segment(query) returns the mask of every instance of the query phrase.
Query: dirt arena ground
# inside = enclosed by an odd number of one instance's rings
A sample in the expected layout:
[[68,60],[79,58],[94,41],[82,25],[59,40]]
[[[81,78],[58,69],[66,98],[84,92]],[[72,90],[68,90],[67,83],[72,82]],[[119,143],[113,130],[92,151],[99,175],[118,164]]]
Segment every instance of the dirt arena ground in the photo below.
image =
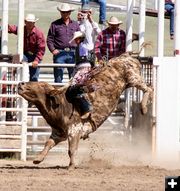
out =
[[63,144],[63,150],[60,150],[59,153],[50,152],[46,159],[40,165],[35,165],[30,161],[25,162],[14,160],[0,160],[0,190],[13,191],[17,190],[22,191],[30,190],[35,191],[107,191],[164,191],[165,187],[165,176],[176,176],[180,175],[180,168],[175,166],[174,169],[169,169],[173,166],[166,168],[155,165],[149,160],[149,156],[142,151],[147,149],[145,147],[138,151],[135,144],[130,150],[130,145],[124,144],[120,134],[114,134],[112,130],[108,136],[100,131],[100,132],[91,136],[89,140],[81,141],[77,158],[77,166],[75,170],[67,171],[68,162],[69,162],[67,154],[67,145]]
[[4,161],[0,160],[0,190],[13,191],[19,190],[20,191],[30,190],[33,191],[68,191],[105,191],[103,190],[112,191],[116,190],[119,191],[164,191],[164,177],[172,175],[180,175],[180,170],[168,170],[150,166],[138,165],[126,165],[114,166],[106,161],[102,160],[93,160],[79,166],[73,171],[68,171],[65,166],[60,166],[48,164],[43,164],[39,166],[35,166],[30,162]]

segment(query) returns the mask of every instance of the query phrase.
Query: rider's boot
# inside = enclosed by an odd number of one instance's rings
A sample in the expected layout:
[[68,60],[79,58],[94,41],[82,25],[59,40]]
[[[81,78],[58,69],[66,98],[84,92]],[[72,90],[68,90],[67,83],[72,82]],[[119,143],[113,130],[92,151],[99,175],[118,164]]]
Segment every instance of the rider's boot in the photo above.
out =
[[78,98],[78,103],[80,111],[81,119],[88,119],[89,118],[91,113],[92,107],[91,103],[82,95],[79,95]]

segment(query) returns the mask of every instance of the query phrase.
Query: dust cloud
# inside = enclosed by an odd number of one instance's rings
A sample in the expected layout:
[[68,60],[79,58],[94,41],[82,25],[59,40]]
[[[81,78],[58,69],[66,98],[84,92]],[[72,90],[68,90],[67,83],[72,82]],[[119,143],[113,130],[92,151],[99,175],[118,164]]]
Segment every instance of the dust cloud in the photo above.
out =
[[96,132],[98,133],[91,134],[89,139],[84,141],[81,141],[80,143],[78,155],[79,155],[79,163],[95,165],[95,164],[103,166],[109,166],[114,165],[112,166],[129,165],[151,165],[152,161],[151,147],[151,143],[147,142],[147,138],[143,137],[139,131],[138,136],[132,138],[132,137],[133,136],[128,133],[127,135],[126,132],[120,131],[111,131],[104,133],[104,132],[100,130]]
[[93,166],[97,165],[98,166],[108,168],[112,166],[119,166],[123,165],[134,166],[153,166],[168,169],[180,169],[180,164],[178,161],[173,163],[168,162],[168,158],[173,156],[168,156],[163,160],[157,160],[155,154],[153,147],[153,142],[151,138],[152,135],[146,133],[139,129],[127,134],[121,131],[111,131],[105,133],[100,130],[96,132],[98,133],[91,134],[89,139],[84,141],[80,142],[79,150],[77,156],[77,160],[79,165],[89,166]]

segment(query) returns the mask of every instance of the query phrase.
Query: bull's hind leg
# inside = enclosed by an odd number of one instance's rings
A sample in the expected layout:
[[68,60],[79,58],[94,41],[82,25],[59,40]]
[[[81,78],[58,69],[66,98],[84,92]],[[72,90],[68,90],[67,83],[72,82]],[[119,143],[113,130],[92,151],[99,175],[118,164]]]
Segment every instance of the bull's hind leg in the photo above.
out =
[[141,105],[142,113],[145,114],[147,113],[147,103],[150,97],[151,99],[152,97],[152,88],[148,87],[141,76],[139,74],[133,73],[129,79],[128,78],[131,87],[136,87],[138,89],[143,91],[143,97],[141,103]]
[[147,107],[147,103],[149,98],[152,98],[152,89],[148,87],[144,88],[146,89],[142,89],[143,93],[144,93],[143,96],[141,103],[142,112],[143,114],[147,113],[147,109],[148,111]]

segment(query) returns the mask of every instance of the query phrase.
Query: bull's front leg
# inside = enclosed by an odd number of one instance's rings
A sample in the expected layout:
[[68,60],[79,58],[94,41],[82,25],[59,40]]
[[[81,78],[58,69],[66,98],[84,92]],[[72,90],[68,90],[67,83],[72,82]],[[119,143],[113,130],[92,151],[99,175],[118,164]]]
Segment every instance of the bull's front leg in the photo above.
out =
[[56,145],[54,140],[50,138],[49,139],[45,144],[44,148],[33,161],[34,164],[38,164],[42,162],[48,153],[50,149],[54,147]]
[[42,162],[48,153],[50,149],[51,149],[60,142],[64,141],[68,138],[64,135],[63,137],[62,134],[55,129],[54,130],[53,128],[52,133],[49,139],[48,140],[45,144],[44,148],[33,161],[34,164],[38,164]]
[[75,157],[77,153],[79,142],[81,135],[81,133],[80,132],[76,132],[75,134],[69,136],[68,139],[68,145],[69,143],[68,147],[69,145],[68,150],[68,154],[70,158],[70,161],[68,169],[71,170],[69,169],[74,169],[75,167]]

